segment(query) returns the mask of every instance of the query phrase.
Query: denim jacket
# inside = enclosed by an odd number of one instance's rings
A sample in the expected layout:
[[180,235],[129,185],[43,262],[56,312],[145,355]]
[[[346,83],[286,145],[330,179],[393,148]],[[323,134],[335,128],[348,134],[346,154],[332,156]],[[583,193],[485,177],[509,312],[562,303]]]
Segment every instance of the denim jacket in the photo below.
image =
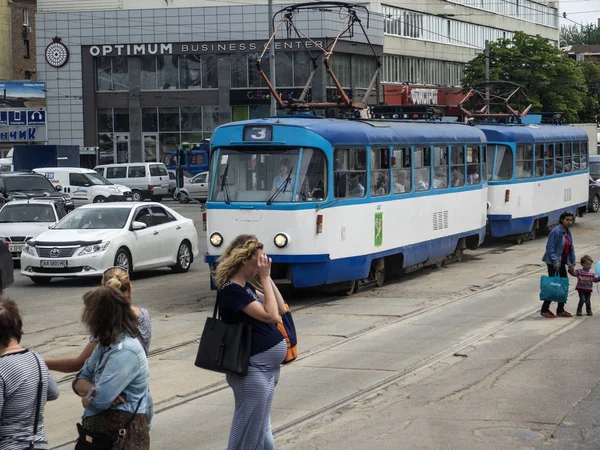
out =
[[[563,250],[565,243],[565,229],[561,224],[553,229],[549,234],[545,253],[542,259],[545,263],[552,265],[561,263]],[[571,246],[566,259],[567,266],[575,264],[576,260],[573,239],[570,232],[567,227],[566,231],[571,242]]]
[[[107,409],[121,410],[133,413],[141,400],[138,413],[142,414],[147,413],[148,403],[148,361],[142,346],[138,340],[126,334],[122,334],[117,342],[107,347],[97,345],[92,354],[86,361],[82,369],[77,375],[73,385],[79,379],[86,379],[96,385],[88,393],[86,398],[91,398],[90,406],[84,410],[83,418],[95,415]],[[112,407],[112,402],[120,395],[124,397],[125,403]]]

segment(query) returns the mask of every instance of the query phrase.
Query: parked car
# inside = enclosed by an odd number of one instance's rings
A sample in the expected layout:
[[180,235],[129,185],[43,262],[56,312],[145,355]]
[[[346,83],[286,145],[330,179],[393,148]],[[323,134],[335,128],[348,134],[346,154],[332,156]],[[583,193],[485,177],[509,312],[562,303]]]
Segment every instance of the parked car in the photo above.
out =
[[161,267],[169,267],[176,272],[187,272],[199,253],[197,233],[192,220],[184,217],[167,207],[155,202],[145,203],[130,203],[91,204],[82,206],[65,217],[51,229],[28,241],[24,247],[21,257],[21,274],[30,278],[35,283],[45,284],[55,277],[80,277],[101,276],[106,269],[115,266],[120,266],[130,272]]
[[73,201],[78,204],[125,201],[132,201],[132,193],[131,189],[125,186],[114,184],[93,170],[84,168],[55,167],[34,169],[35,172],[45,176],[52,184],[62,186],[64,192],[72,196]]
[[600,182],[600,155],[589,155],[589,171],[590,175],[594,181]]
[[168,173],[166,167],[163,163],[123,163],[119,164],[98,165],[94,169],[99,174],[114,183],[123,185],[128,187],[132,190],[133,201],[137,202],[149,198],[153,201],[160,201],[165,196],[169,194],[169,186],[170,182]]
[[49,199],[54,199],[63,202],[64,207],[67,212],[74,209],[74,204],[71,197],[68,194],[62,193],[62,185],[53,186],[51,182],[42,175],[36,173],[14,172],[0,172],[0,201],[5,202],[20,199],[42,198]]
[[596,182],[594,178],[590,174],[589,181],[589,194],[588,207],[588,211],[596,213],[600,210],[600,183]]
[[14,281],[14,263],[10,252],[8,248],[8,242],[0,237],[0,292],[5,289],[12,285]]
[[[175,190],[177,186],[176,171],[174,170],[168,170],[170,182],[169,187],[169,193],[175,201],[176,199],[177,201],[177,196]],[[184,180],[184,184],[187,184],[193,178],[192,174],[186,171],[183,171]]]
[[31,200],[16,200],[5,204],[0,210],[0,234],[7,242],[7,246],[14,260],[20,260],[22,250],[27,240],[34,238],[55,224],[67,214],[61,202],[54,200],[41,200],[33,199]]
[[182,203],[188,203],[190,199],[194,199],[203,202],[207,201],[209,186],[209,172],[202,172],[195,176],[191,179],[186,181],[185,182],[183,187],[175,190],[175,197]]

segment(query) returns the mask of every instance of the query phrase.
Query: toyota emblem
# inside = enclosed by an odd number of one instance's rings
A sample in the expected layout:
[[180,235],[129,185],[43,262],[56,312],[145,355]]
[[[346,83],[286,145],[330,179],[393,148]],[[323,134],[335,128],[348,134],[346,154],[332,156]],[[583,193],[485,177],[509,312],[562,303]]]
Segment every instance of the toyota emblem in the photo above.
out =
[[60,250],[58,248],[54,248],[50,250],[50,256],[53,257],[58,257],[60,254]]

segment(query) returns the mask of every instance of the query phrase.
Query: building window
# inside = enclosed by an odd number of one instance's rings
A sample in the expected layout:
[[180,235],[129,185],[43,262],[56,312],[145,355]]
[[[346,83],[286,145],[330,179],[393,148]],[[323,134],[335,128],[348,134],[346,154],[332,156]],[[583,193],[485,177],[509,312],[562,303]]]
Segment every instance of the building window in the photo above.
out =
[[30,58],[30,44],[29,40],[24,40],[24,58]]
[[96,69],[97,91],[127,91],[129,88],[128,62],[126,57],[100,57],[96,59]]
[[[278,52],[276,55],[276,78],[277,86],[282,88],[293,87],[304,87],[309,78],[312,67],[312,62],[309,56],[306,52]],[[261,88],[266,87],[266,83],[258,73],[256,62],[261,53],[249,53],[251,54],[231,55],[231,84],[232,88]],[[268,54],[262,65],[265,74],[269,76],[270,71]],[[341,54],[336,54],[331,61],[341,57]]]
[[218,88],[218,55],[211,55],[192,54],[179,56],[175,55],[141,56],[141,90],[185,90],[214,89]]
[[456,87],[461,86],[461,82],[464,75],[464,64],[462,63],[394,55],[384,55],[381,79],[383,83],[414,84],[437,85],[437,86]]
[[30,71],[25,71],[24,74],[25,79],[27,80],[31,80],[33,75],[34,74]]
[[29,12],[28,8],[24,8],[23,11],[23,26],[29,26]]
[[529,0],[505,1],[507,2],[468,0],[447,0],[453,3],[461,4],[467,7],[489,11],[531,22],[555,28],[558,28],[558,12],[557,8],[545,5]]

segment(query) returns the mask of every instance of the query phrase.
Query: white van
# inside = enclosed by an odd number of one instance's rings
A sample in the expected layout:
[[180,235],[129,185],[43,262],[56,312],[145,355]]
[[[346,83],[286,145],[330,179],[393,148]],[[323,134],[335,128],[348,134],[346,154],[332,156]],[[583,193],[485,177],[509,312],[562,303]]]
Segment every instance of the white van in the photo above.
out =
[[94,168],[100,175],[115,183],[123,184],[131,189],[133,193],[133,201],[141,201],[149,197],[153,201],[160,201],[164,197],[168,196],[170,183],[169,175],[166,166],[162,163],[127,163],[99,165]]
[[132,192],[128,187],[114,184],[103,177],[99,176],[97,172],[93,170],[84,168],[53,167],[49,168],[37,168],[32,171],[45,176],[53,185],[60,185],[63,187],[62,192],[70,195],[75,203],[80,205],[90,203],[128,201],[132,201]]

